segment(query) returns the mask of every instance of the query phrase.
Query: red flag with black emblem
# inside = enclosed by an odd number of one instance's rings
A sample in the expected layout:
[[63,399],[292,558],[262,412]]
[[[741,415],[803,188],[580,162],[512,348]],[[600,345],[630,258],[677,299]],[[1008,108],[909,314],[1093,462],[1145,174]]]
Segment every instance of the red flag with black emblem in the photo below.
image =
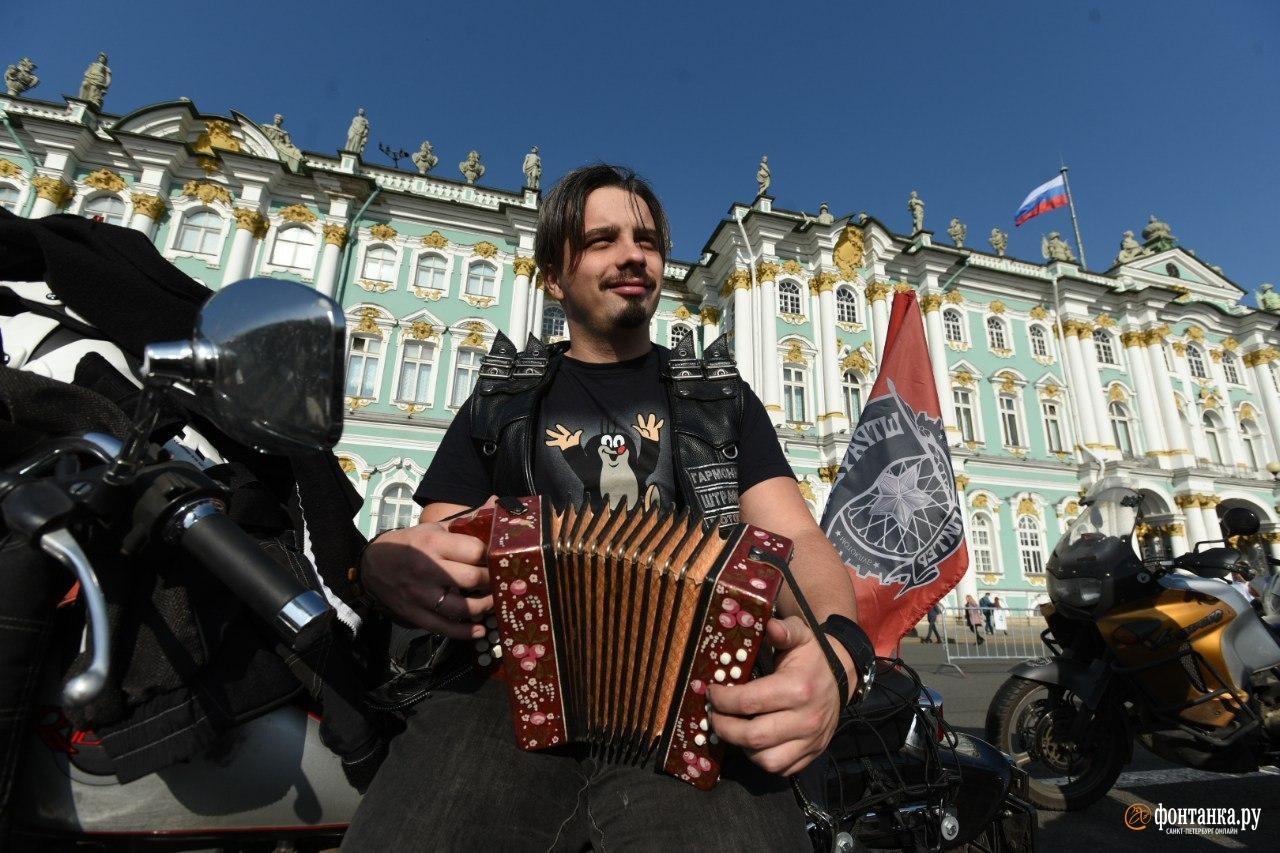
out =
[[878,376],[852,435],[820,524],[849,569],[857,596],[858,620],[880,655],[895,655],[900,640],[963,576],[969,563],[949,449],[920,312],[914,290],[895,295]]

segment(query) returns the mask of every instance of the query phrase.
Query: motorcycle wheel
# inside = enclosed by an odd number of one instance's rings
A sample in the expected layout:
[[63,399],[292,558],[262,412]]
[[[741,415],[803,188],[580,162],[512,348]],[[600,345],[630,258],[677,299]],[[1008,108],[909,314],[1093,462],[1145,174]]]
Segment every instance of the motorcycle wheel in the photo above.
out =
[[1056,811],[1072,811],[1086,807],[1105,796],[1123,769],[1126,752],[1126,729],[1120,721],[1097,717],[1088,727],[1085,744],[1072,744],[1064,737],[1080,708],[1078,701],[1063,689],[1013,676],[1005,682],[992,700],[986,723],[987,740],[1014,758],[1018,766],[1029,774],[1029,797],[1038,808]]

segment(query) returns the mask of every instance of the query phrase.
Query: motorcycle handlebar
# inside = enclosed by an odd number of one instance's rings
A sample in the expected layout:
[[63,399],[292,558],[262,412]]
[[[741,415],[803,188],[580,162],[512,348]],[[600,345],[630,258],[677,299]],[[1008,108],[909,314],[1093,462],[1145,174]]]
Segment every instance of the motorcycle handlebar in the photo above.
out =
[[257,615],[271,625],[284,642],[297,651],[305,651],[328,632],[333,613],[323,595],[306,587],[286,569],[269,557],[257,542],[221,511],[217,503],[211,500],[201,500],[178,514],[169,527],[168,536],[215,575]]

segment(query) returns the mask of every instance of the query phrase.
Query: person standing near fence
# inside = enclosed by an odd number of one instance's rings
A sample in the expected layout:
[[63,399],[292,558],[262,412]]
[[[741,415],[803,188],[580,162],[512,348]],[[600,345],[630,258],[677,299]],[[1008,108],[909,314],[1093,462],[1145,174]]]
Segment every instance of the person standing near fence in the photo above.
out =
[[983,613],[978,601],[975,600],[972,595],[966,595],[965,605],[964,607],[966,624],[973,633],[975,637],[977,644],[982,645],[985,641],[979,630],[984,625],[984,618]]
[[993,603],[989,593],[984,593],[979,602],[984,624],[985,633],[989,635],[993,634]]
[[921,641],[924,643],[942,643],[943,639],[938,628],[937,621],[943,610],[941,602],[936,602],[929,610],[927,614],[928,624],[928,631],[925,638]]
[[990,623],[996,632],[1008,634],[1008,609],[1002,603],[1001,599],[998,595],[992,603],[990,615]]

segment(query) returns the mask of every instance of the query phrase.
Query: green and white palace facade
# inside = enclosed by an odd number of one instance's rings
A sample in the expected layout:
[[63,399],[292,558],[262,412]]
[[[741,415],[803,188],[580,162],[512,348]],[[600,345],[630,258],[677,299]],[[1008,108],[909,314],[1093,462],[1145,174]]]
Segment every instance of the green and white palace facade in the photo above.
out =
[[[763,194],[749,203],[732,201],[723,220],[711,223],[701,257],[669,261],[651,336],[661,344],[690,333],[699,347],[729,333],[740,370],[764,401],[809,507],[819,515],[880,361],[892,297],[908,287],[918,294],[965,518],[971,570],[958,592],[997,593],[1013,608],[1042,600],[1048,552],[1078,509],[1081,488],[1103,474],[1125,478],[1146,495],[1143,543],[1150,552],[1181,552],[1197,540],[1217,537],[1223,508],[1248,505],[1264,520],[1252,552],[1280,556],[1276,477],[1267,469],[1280,459],[1280,339],[1276,314],[1242,306],[1243,289],[1180,245],[1163,222],[1148,222],[1143,244],[1101,275],[1069,261],[1031,262],[937,238],[927,230],[903,234],[871,216],[808,215],[778,208]],[[180,269],[212,289],[259,274],[305,283],[337,299],[348,319],[347,421],[337,454],[364,502],[358,524],[366,534],[410,523],[416,512],[410,496],[476,377],[480,360],[499,330],[521,343],[530,332],[550,340],[565,336],[564,313],[543,289],[531,257],[540,192],[528,188],[506,189],[368,164],[355,153],[282,155],[259,123],[239,114],[207,116],[185,99],[110,116],[75,98],[58,103],[0,95],[0,205],[25,217],[64,213],[93,216],[142,231]]]

